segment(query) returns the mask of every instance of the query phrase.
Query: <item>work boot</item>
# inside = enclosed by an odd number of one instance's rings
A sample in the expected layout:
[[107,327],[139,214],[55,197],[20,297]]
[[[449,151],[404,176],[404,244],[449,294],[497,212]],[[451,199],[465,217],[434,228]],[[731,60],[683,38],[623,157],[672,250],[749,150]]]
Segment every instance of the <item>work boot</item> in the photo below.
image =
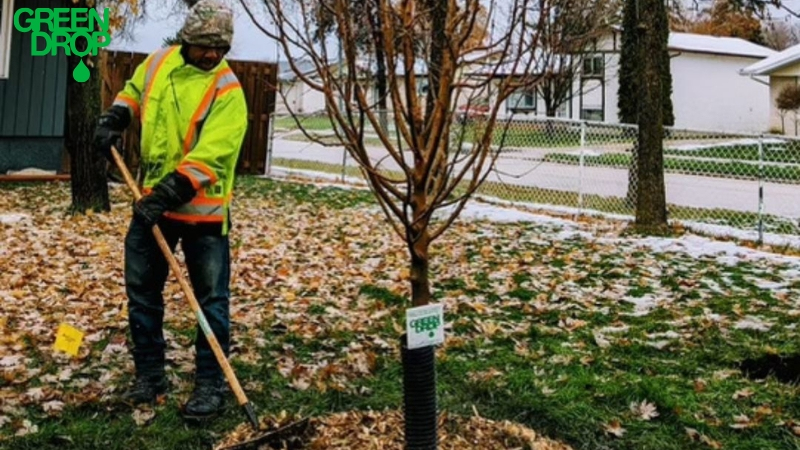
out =
[[159,395],[165,394],[168,388],[168,382],[165,377],[156,375],[157,376],[137,376],[133,383],[121,397],[124,402],[136,405],[142,403],[154,403]]
[[199,420],[213,417],[223,410],[225,395],[223,382],[218,379],[197,379],[191,398],[184,406],[183,417],[187,419]]

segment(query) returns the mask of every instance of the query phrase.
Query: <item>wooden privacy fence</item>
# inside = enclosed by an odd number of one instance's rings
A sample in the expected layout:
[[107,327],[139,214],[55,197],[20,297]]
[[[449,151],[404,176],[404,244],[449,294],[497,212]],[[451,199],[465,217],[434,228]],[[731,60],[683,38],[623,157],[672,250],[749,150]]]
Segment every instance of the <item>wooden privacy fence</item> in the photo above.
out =
[[[242,146],[237,168],[237,174],[265,174],[267,152],[269,121],[275,109],[277,78],[277,64],[263,62],[228,60],[229,65],[240,81],[245,95],[248,107],[248,128]],[[132,76],[136,68],[148,55],[143,53],[114,51],[102,51],[100,60],[102,79],[101,95],[103,109],[108,108],[112,103],[116,95],[124,86],[125,81]],[[138,164],[140,127],[138,121],[134,121],[124,135],[126,161],[132,170],[137,170]]]

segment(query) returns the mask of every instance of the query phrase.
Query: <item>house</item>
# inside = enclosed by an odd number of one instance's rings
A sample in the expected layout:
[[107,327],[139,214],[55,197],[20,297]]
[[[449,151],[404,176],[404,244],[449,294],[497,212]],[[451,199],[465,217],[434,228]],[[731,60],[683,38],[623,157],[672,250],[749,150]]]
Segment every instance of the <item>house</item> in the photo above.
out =
[[[716,131],[739,131],[762,132],[769,128],[768,118],[769,104],[768,100],[769,87],[764,79],[742,77],[739,72],[744,68],[775,54],[774,50],[741,39],[684,33],[671,32],[668,39],[673,87],[672,98],[675,120],[675,128]],[[574,80],[570,98],[559,107],[556,116],[618,124],[618,100],[621,39],[621,28],[614,28],[605,38],[599,39],[590,51],[582,57]],[[545,115],[542,98],[532,93],[521,92],[508,100],[507,111],[514,107],[517,113]]]
[[787,86],[800,84],[800,45],[795,45],[742,69],[740,74],[747,77],[768,77],[770,106],[769,110],[765,115],[769,121],[769,128],[774,132],[800,136],[800,125],[795,114],[786,115],[777,107],[776,100],[781,91]]
[[[276,105],[275,114],[280,115],[287,115],[291,113],[299,115],[305,115],[325,112],[325,98],[323,93],[307,85],[296,73],[288,61],[281,61],[278,65],[278,92],[276,98]],[[314,74],[316,70],[313,61],[306,59],[300,59],[293,62],[294,66],[304,77],[308,77],[318,84],[320,81],[319,77]],[[336,70],[335,61],[330,61],[331,70]]]
[[[280,91],[276,99],[276,115],[287,115],[291,113],[298,115],[304,115],[325,114],[325,95],[318,90],[308,85],[295,71],[299,72],[313,83],[321,83],[321,79],[317,73],[318,69],[313,61],[307,57],[293,61],[294,69],[287,61],[280,61],[279,66],[278,82]],[[358,83],[367,90],[366,97],[369,104],[377,104],[378,94],[375,84],[375,75],[377,70],[368,57],[358,61],[356,65],[360,71]],[[417,94],[421,96],[427,94],[427,68],[422,60],[416,60],[414,74],[416,78]],[[405,99],[404,67],[397,67],[396,74],[398,81],[398,89],[401,98]],[[329,60],[327,70],[335,77],[339,69],[338,60]],[[392,101],[387,99],[387,109],[392,110]]]
[[58,0],[0,0],[0,175],[28,168],[35,168],[47,171],[59,171],[62,166],[66,108],[66,83],[69,76],[66,57],[63,52],[56,56],[31,56],[31,35],[18,32],[13,26],[13,12],[23,6],[31,8],[52,8],[61,6],[63,2]]

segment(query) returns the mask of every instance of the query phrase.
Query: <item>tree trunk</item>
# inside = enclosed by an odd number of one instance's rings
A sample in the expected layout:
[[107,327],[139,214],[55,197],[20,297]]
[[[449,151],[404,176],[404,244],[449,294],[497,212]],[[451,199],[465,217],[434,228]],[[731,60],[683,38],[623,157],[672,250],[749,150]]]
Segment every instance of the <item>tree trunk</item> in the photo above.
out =
[[[98,68],[99,58],[90,54],[82,58],[73,54],[67,57],[68,67],[66,124],[65,129],[65,146],[70,158],[70,167],[72,202],[71,209],[73,213],[81,214],[88,210],[99,211],[110,211],[109,193],[106,175],[107,161],[93,152],[92,141],[97,118],[100,112],[101,103],[100,92],[100,76]],[[89,73],[89,79],[84,82],[76,81],[72,74],[79,65],[86,67]],[[81,54],[85,51],[87,42],[80,38],[76,46]],[[75,6],[70,0],[66,3],[73,8],[86,8],[86,0],[82,0]]]
[[370,15],[369,21],[372,29],[376,60],[376,89],[378,97],[379,118],[380,124],[384,131],[388,133],[387,97],[388,83],[387,78],[385,56],[385,50],[383,40],[382,25],[380,5],[375,2],[374,9]]
[[630,150],[630,161],[628,167],[628,185],[625,202],[625,207],[632,209],[636,207],[637,203],[637,198],[638,186],[637,182],[638,178],[638,142],[635,142]]
[[431,299],[429,276],[429,253],[428,255],[429,239],[426,230],[421,233],[420,239],[411,247],[411,256],[410,279],[412,291],[412,302],[413,306],[423,306],[429,304]]
[[667,229],[667,220],[663,160],[664,114],[664,101],[663,71],[669,71],[668,58],[663,57],[667,44],[667,16],[664,4],[659,0],[640,0],[640,33],[639,60],[642,65],[640,75],[640,96],[638,120],[639,131],[638,178],[637,182],[638,190],[636,205],[636,227],[647,233],[663,231]]

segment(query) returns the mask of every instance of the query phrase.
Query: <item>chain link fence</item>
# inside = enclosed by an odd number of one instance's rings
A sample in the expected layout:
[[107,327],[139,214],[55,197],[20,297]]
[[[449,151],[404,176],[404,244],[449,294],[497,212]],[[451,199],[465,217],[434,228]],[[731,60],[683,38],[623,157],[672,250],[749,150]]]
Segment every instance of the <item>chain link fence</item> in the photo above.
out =
[[[664,173],[669,219],[701,231],[717,234],[732,230],[745,231],[762,243],[764,233],[798,235],[800,214],[800,139],[777,135],[699,131],[668,128],[663,142]],[[542,117],[498,119],[492,142],[502,150],[493,170],[479,191],[482,196],[506,201],[523,203],[530,207],[576,215],[603,215],[629,220],[635,217],[637,173],[636,161],[638,133],[636,126]],[[298,121],[307,132],[335,144],[335,138],[330,120],[324,115],[274,116],[267,172],[277,170],[325,172],[346,180],[362,178],[357,165],[340,146],[325,147],[311,142],[298,127]],[[452,140],[466,145],[481,131],[481,117],[463,117],[453,129]],[[384,156],[377,135],[366,130],[365,145],[374,147],[375,161]]]

